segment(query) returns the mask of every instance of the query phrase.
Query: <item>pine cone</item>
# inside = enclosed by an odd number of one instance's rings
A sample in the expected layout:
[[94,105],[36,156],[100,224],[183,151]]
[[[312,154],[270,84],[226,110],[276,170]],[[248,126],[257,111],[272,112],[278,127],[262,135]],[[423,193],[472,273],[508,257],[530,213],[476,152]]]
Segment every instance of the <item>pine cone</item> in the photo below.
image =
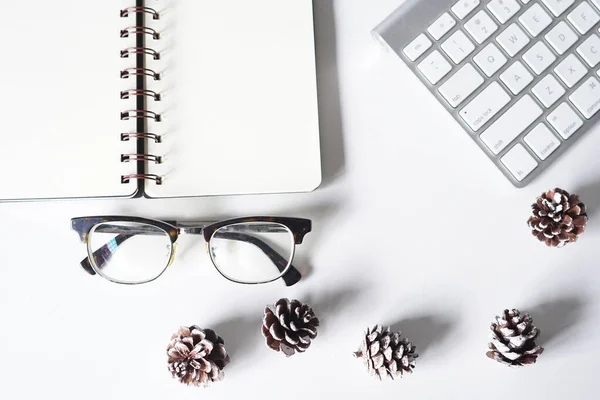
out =
[[540,330],[533,325],[532,317],[528,314],[522,314],[517,310],[513,309],[512,311],[505,310],[502,316],[496,318],[496,322],[492,323],[490,337],[492,342],[489,345],[490,351],[486,352],[488,357],[510,367],[519,367],[535,363],[538,357],[545,350],[541,347],[536,345],[535,341],[540,334]]
[[231,361],[225,349],[223,339],[218,336],[213,330],[207,329],[201,329],[195,325],[190,327],[182,327],[177,333],[173,335],[167,350],[168,358],[168,367],[174,378],[178,378],[181,383],[194,386],[207,386],[212,382],[216,382],[221,381],[224,377],[223,368]]
[[532,228],[532,234],[549,247],[561,247],[569,243],[575,242],[584,231],[588,220],[585,205],[579,201],[578,195],[571,195],[566,191],[558,188],[554,190],[550,190],[541,195],[532,206],[532,215],[528,221],[529,228]]
[[317,335],[317,328],[319,325],[319,321],[316,317],[311,307],[296,300],[280,299],[273,308],[266,306],[262,327],[262,333],[266,340],[267,346],[276,351],[283,352],[288,358],[297,352],[301,353],[306,351]]
[[370,374],[382,380],[385,376],[393,379],[399,376],[401,377],[406,373],[412,373],[415,366],[415,359],[419,356],[416,353],[416,347],[405,338],[401,338],[401,332],[392,333],[390,328],[385,329],[380,325],[376,325],[372,330],[367,329],[360,350],[354,353],[355,358],[362,358]]

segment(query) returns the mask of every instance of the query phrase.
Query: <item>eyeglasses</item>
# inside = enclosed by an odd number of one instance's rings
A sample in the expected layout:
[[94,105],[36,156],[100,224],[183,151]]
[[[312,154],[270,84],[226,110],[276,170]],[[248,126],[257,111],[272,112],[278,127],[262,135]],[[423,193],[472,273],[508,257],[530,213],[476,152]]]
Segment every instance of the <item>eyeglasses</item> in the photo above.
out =
[[292,264],[296,245],[302,243],[305,235],[311,231],[311,220],[288,218],[254,217],[234,219],[215,223],[183,223],[171,221],[161,221],[132,217],[110,216],[72,218],[72,229],[78,233],[82,242],[87,245],[88,257],[81,261],[82,268],[91,275],[98,275],[114,283],[133,285],[147,283],[159,278],[174,261],[177,247],[177,240],[180,234],[202,235],[206,242],[207,250],[214,265],[222,276],[231,281],[243,284],[264,284],[282,278],[287,286],[291,286],[299,282],[302,276]]

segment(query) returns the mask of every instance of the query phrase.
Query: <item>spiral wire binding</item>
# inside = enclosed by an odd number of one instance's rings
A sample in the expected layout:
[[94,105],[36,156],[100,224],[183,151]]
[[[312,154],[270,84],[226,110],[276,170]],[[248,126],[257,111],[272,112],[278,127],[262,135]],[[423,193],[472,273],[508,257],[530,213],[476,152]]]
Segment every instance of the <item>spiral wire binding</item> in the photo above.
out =
[[131,76],[146,76],[154,78],[154,80],[160,80],[160,74],[150,69],[146,68],[127,68],[129,69],[122,70],[121,73],[121,77],[122,79],[126,79],[130,77]]
[[146,34],[151,35],[153,39],[158,40],[160,39],[160,36],[158,32],[151,28],[143,26],[131,26],[121,30],[120,34],[121,38],[125,38],[129,37],[130,34]]
[[153,98],[156,102],[161,100],[161,95],[151,90],[141,89],[131,89],[129,90],[121,91],[121,99],[129,99],[131,95],[132,96],[145,96]]
[[155,10],[151,8],[147,7],[137,6],[132,6],[134,7],[129,7],[123,10],[121,10],[121,14],[120,14],[122,18],[128,17],[131,14],[136,13],[134,14],[146,13],[152,15],[152,16],[154,20],[158,20],[160,17],[159,13]]
[[[160,74],[153,70],[145,67],[144,57],[150,56],[155,60],[160,60],[160,53],[153,49],[145,46],[145,36],[154,40],[160,40],[160,33],[144,24],[144,15],[151,16],[154,21],[160,19],[160,14],[152,8],[141,6],[143,2],[136,0],[137,5],[123,9],[120,13],[121,18],[126,18],[132,15],[136,16],[135,24],[120,30],[120,38],[136,37],[136,46],[122,49],[120,53],[121,58],[136,58],[136,67],[124,69],[120,72],[121,79],[136,78],[136,88],[127,90],[121,91],[120,96],[122,100],[133,98],[137,100],[136,109],[121,111],[121,120],[137,120],[137,132],[121,133],[121,141],[127,141],[134,140],[138,141],[138,150],[135,154],[121,154],[121,163],[137,162],[139,170],[145,171],[148,163],[158,164],[162,163],[162,157],[145,152],[145,140],[151,140],[157,143],[162,143],[161,135],[145,132],[146,120],[153,120],[161,123],[161,115],[146,109],[146,99],[152,99],[156,101],[162,101],[159,93],[146,89],[141,78],[149,77],[160,81]],[[154,174],[142,173],[121,175],[121,183],[126,184],[133,180],[144,181],[153,181],[158,185],[162,184],[162,177]]]

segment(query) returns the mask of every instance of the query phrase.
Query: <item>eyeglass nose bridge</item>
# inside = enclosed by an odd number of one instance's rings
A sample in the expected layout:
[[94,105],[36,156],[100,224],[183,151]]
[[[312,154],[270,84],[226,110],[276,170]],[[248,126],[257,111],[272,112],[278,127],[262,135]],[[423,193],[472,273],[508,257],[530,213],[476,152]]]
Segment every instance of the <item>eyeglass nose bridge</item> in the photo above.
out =
[[179,233],[183,233],[193,235],[202,235],[204,231],[204,228],[210,223],[197,223],[186,225],[179,223],[179,227],[178,229]]

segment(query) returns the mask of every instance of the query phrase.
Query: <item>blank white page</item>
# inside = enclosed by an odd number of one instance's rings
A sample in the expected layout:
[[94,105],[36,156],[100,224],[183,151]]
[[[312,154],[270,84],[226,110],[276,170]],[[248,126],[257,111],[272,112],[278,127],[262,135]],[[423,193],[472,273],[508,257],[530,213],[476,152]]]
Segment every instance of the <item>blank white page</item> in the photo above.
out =
[[121,88],[135,89],[135,80],[120,80],[120,70],[125,66],[135,67],[135,59],[120,59],[120,49],[135,45],[135,38],[120,39],[120,30],[135,23],[135,16],[120,19],[120,7],[135,4],[135,1],[101,1],[53,0],[49,1],[13,1],[3,3],[0,20],[1,56],[0,66],[0,200],[126,196],[136,193],[136,183],[121,184],[121,175],[135,173],[136,165],[121,163],[120,154],[135,151],[135,142],[121,142],[119,133],[135,130],[135,122],[120,122],[120,111],[132,108],[136,99],[120,100]]
[[321,183],[321,170],[312,0],[283,1],[279,0],[148,0],[147,5],[161,11],[161,20],[148,23],[161,33],[161,38],[150,43],[161,51],[161,61],[148,61],[148,66],[162,73],[162,80],[148,83],[148,88],[160,92],[163,98],[158,102],[150,101],[149,108],[161,114],[162,122],[149,124],[150,132],[164,135],[162,143],[149,143],[149,153],[164,156],[162,165],[149,165],[149,172],[164,177],[163,185],[147,184],[146,193],[151,197],[171,197],[312,191]]

